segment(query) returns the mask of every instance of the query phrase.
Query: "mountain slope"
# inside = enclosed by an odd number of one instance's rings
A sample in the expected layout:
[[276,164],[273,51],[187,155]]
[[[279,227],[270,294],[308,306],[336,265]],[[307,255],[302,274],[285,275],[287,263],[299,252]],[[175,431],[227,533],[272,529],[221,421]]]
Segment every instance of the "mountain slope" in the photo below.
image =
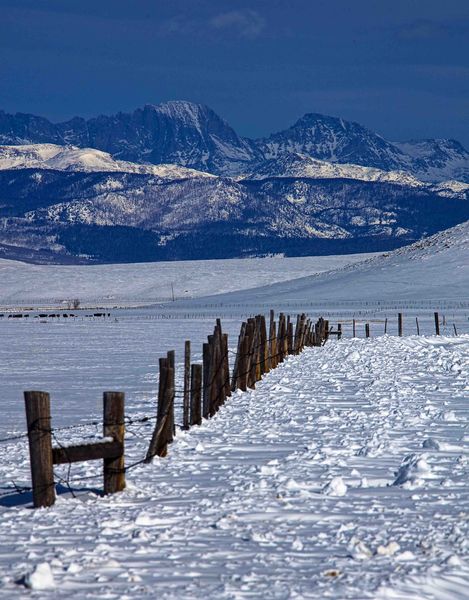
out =
[[416,187],[423,187],[423,183],[407,172],[403,171],[386,171],[371,167],[364,167],[359,165],[334,163],[316,159],[297,153],[284,152],[274,158],[269,159],[259,164],[255,170],[244,179],[249,180],[259,180],[271,178],[301,178],[324,179],[351,179],[364,181],[387,182]]
[[298,153],[314,159],[343,164],[353,164],[388,171],[405,170],[422,181],[439,182],[450,179],[469,183],[469,153],[455,140],[428,140],[393,143],[360,125],[340,118],[311,113],[305,115],[289,128],[263,139],[251,140],[238,136],[231,126],[212,110],[204,105],[181,101],[173,101],[155,105],[149,104],[130,113],[120,113],[110,116],[102,115],[88,120],[78,117],[56,125],[46,119],[32,115],[18,113],[13,115],[0,111],[0,143],[16,145],[40,143],[71,145],[83,148],[94,148],[110,154],[118,160],[158,164],[170,163],[220,175],[238,175],[253,173],[262,161],[279,158],[283,154]]
[[44,169],[77,172],[109,172],[132,173],[151,175],[163,178],[176,179],[182,179],[196,177],[214,177],[210,173],[185,168],[174,164],[143,165],[126,161],[116,160],[108,153],[91,148],[80,148],[72,146],[63,146],[55,144],[30,144],[32,145],[0,146],[0,170],[19,169]]
[[[44,168],[17,168],[0,170],[0,244],[42,253],[57,252],[61,261],[64,255],[111,262],[249,256],[276,253],[291,255],[328,254],[383,250],[405,244],[469,218],[469,206],[464,189],[455,192],[446,188],[438,193],[430,186],[415,181],[366,181],[350,178],[322,178],[298,176],[274,177],[235,181],[229,178],[209,176],[178,167],[150,167],[150,173],[129,170],[125,172],[111,170],[123,163],[105,157],[108,171],[96,170],[95,155],[85,164],[69,160],[77,150],[67,149],[49,158],[58,148],[40,148],[32,160],[30,148],[26,154],[34,165],[38,155],[45,153],[44,166],[59,155],[63,170]],[[310,166],[311,159],[299,158],[299,166]],[[344,166],[347,175],[363,168]],[[298,166],[298,157],[293,157],[293,164]]]
[[0,142],[6,144],[49,143],[74,145],[80,147],[89,147],[104,151],[121,160],[159,164],[170,163],[219,174],[240,172],[257,157],[256,150],[252,143],[239,137],[232,128],[211,109],[203,105],[180,101],[174,101],[155,105],[147,105],[130,113],[121,113],[111,116],[101,116],[87,120],[78,117],[66,122],[53,125],[49,121],[29,115],[8,115],[0,112]]
[[241,302],[254,312],[260,307],[267,306],[273,297],[279,307],[288,306],[291,302],[302,303],[323,303],[327,306],[336,303],[344,309],[348,303],[355,303],[355,307],[362,307],[365,302],[387,301],[392,302],[410,300],[414,301],[433,300],[443,306],[445,301],[459,301],[467,297],[469,286],[469,220],[456,226],[440,232],[426,239],[388,253],[370,258],[365,261],[330,271],[271,285],[256,288],[243,293],[235,292],[193,300],[187,303],[188,307],[195,308],[213,300],[229,310],[231,304],[237,305]]
[[423,181],[439,181],[452,179],[469,183],[469,153],[460,143],[455,140],[441,139],[428,139],[430,140],[411,141],[394,143],[397,148],[410,157],[409,164],[409,168]]
[[357,123],[346,121],[342,119],[314,113],[305,115],[288,129],[274,134],[265,139],[256,141],[258,146],[266,158],[275,158],[286,152],[295,152],[322,160],[343,163],[350,163],[387,170],[399,169],[402,165],[404,155],[399,149],[376,134]]

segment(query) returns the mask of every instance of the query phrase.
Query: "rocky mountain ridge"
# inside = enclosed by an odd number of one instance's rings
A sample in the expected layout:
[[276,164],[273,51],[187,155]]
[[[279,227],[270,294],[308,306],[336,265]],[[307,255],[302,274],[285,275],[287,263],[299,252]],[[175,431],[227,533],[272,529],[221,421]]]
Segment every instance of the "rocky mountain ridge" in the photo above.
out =
[[109,153],[118,160],[156,164],[169,163],[221,175],[240,175],[252,172],[263,161],[276,158],[285,153],[298,153],[312,158],[340,164],[353,164],[381,169],[386,171],[403,170],[424,181],[437,182],[449,179],[469,182],[469,152],[456,140],[425,140],[393,143],[357,123],[315,113],[306,114],[289,128],[263,139],[253,140],[239,136],[230,125],[207,106],[183,101],[171,101],[155,105],[149,104],[130,113],[120,113],[110,116],[103,115],[87,120],[77,117],[62,123],[54,124],[44,118],[20,113],[13,115],[0,111],[0,143],[9,145],[44,143],[94,148]]

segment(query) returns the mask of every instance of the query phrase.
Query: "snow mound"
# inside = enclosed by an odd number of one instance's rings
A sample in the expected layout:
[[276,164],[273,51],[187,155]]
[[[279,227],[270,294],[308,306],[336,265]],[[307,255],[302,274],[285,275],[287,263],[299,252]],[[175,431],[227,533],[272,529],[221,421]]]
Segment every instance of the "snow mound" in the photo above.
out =
[[347,491],[347,487],[342,478],[338,476],[332,479],[323,489],[323,493],[330,496],[339,497],[345,496]]
[[55,583],[53,574],[50,565],[46,561],[41,563],[37,564],[33,571],[26,576],[24,582],[27,587],[34,590],[45,590],[50,589],[55,587]]

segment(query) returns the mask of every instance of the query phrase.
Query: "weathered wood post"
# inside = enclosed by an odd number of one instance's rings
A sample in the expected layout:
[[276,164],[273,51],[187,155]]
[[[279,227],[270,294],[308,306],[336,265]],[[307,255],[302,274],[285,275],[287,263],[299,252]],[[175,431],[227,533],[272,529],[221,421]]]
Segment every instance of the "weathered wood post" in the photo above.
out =
[[246,322],[243,322],[240,329],[240,333],[238,337],[238,343],[237,352],[233,368],[231,384],[231,390],[234,391],[239,387],[240,364],[241,358],[241,352],[242,346],[246,331]]
[[166,409],[168,377],[168,369],[167,358],[159,358],[159,384],[158,393],[157,414],[157,418],[155,427],[145,459],[147,463],[151,462],[154,456],[165,456],[167,452],[166,444],[163,439],[163,429],[166,424]]
[[297,315],[295,329],[294,335],[294,339],[292,351],[296,354],[298,354],[299,350],[299,339],[300,319],[300,315]]
[[249,358],[248,356],[251,343],[249,335],[246,333],[243,338],[240,349],[238,381],[239,389],[242,391],[247,391],[248,380],[249,364]]
[[47,507],[53,505],[55,501],[55,487],[54,483],[52,449],[50,402],[50,397],[48,393],[39,391],[25,391],[24,395],[29,445],[34,507]]
[[202,421],[201,401],[202,387],[202,366],[194,363],[191,367],[191,386],[190,409],[190,425],[200,425]]
[[224,368],[224,395],[225,399],[231,396],[230,374],[229,357],[228,334],[222,334],[222,348]]
[[370,327],[369,323],[366,323],[365,326],[365,337],[368,338],[370,337]]
[[356,336],[356,323],[355,319],[353,319],[352,324],[352,337],[355,338]]
[[457,329],[455,323],[453,323],[454,335],[457,336],[458,336]]
[[398,313],[398,336],[401,337],[402,337],[403,333],[403,317],[402,313]]
[[337,334],[337,339],[340,340],[342,336],[342,324],[340,323],[338,323],[337,328],[338,333]]
[[[174,404],[172,396],[171,398],[170,415],[170,421],[168,424],[168,443],[171,443],[173,441],[175,434]],[[170,374],[173,380],[168,383],[172,386],[173,396],[175,387],[174,383],[175,373],[175,350],[167,351],[168,368],[172,370]]]
[[416,317],[416,326],[417,334],[419,337],[420,333],[419,324],[418,317]]
[[256,364],[255,373],[255,378],[256,382],[260,381],[262,374],[262,363],[261,359],[262,349],[262,340],[261,319],[261,315],[256,315],[256,335],[257,341],[255,351],[255,366]]
[[191,344],[189,340],[185,340],[184,365],[184,381],[183,404],[183,429],[188,429],[190,426],[190,393],[191,371],[190,359],[191,349]]
[[262,315],[260,323],[261,329],[261,370],[262,374],[268,373],[270,369],[269,362],[269,347],[267,333],[267,329],[266,320],[264,315]]
[[434,312],[434,316],[435,328],[436,335],[440,335],[439,315],[438,313],[439,312]]
[[211,387],[210,376],[211,350],[210,343],[204,343],[203,346],[203,402],[202,413],[204,418],[207,419],[210,414],[210,389]]
[[385,336],[387,333],[387,326],[388,320],[386,316],[385,320],[384,331]]
[[249,320],[250,324],[250,331],[252,332],[250,338],[250,343],[251,341],[248,357],[248,368],[249,372],[248,377],[248,388],[255,389],[256,380],[257,358],[258,334],[258,330],[256,326],[256,319],[254,318]]
[[125,465],[124,444],[125,430],[124,411],[125,395],[121,392],[109,391],[103,393],[103,437],[111,437],[122,445],[122,452],[121,456],[114,458],[103,458],[104,493],[109,494],[121,491],[125,489]]
[[274,369],[277,365],[277,355],[276,332],[276,325],[274,317],[274,312],[271,308],[270,312],[269,333],[269,365],[270,369]]

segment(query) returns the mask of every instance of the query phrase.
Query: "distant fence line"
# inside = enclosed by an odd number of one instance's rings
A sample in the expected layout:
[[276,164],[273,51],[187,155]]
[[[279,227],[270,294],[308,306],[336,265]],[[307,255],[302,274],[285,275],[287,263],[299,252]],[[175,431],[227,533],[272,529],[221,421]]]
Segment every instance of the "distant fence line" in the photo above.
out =
[[[319,301],[291,301],[279,299],[277,303],[283,307],[296,308],[323,308],[330,303],[335,307],[374,307],[394,309],[399,308],[426,308],[431,309],[436,306],[440,309],[469,309],[469,300],[461,300],[445,298],[413,300],[382,299],[372,300],[335,300],[331,302],[327,300]],[[100,297],[96,298],[85,298],[82,303],[88,305],[93,304],[92,307],[78,308],[79,311],[93,309],[108,310],[115,309],[136,310],[164,303],[164,308],[173,308],[173,299],[169,297],[138,298],[134,297],[130,298],[123,297],[114,299]],[[44,310],[70,310],[65,304],[64,299],[54,298],[28,298],[13,301],[9,299],[0,300],[1,311],[8,312],[11,306],[35,312],[41,309],[31,305],[54,305]],[[270,310],[271,302],[227,302],[214,300],[210,302],[202,302],[186,308],[194,310],[203,310],[209,308],[233,308],[247,309],[251,307],[256,310],[262,309]],[[175,299],[174,310],[184,310],[185,306],[178,303],[189,300],[199,303],[200,297],[185,296]],[[243,290],[248,293],[250,288]],[[100,302],[105,306],[99,306]]]

